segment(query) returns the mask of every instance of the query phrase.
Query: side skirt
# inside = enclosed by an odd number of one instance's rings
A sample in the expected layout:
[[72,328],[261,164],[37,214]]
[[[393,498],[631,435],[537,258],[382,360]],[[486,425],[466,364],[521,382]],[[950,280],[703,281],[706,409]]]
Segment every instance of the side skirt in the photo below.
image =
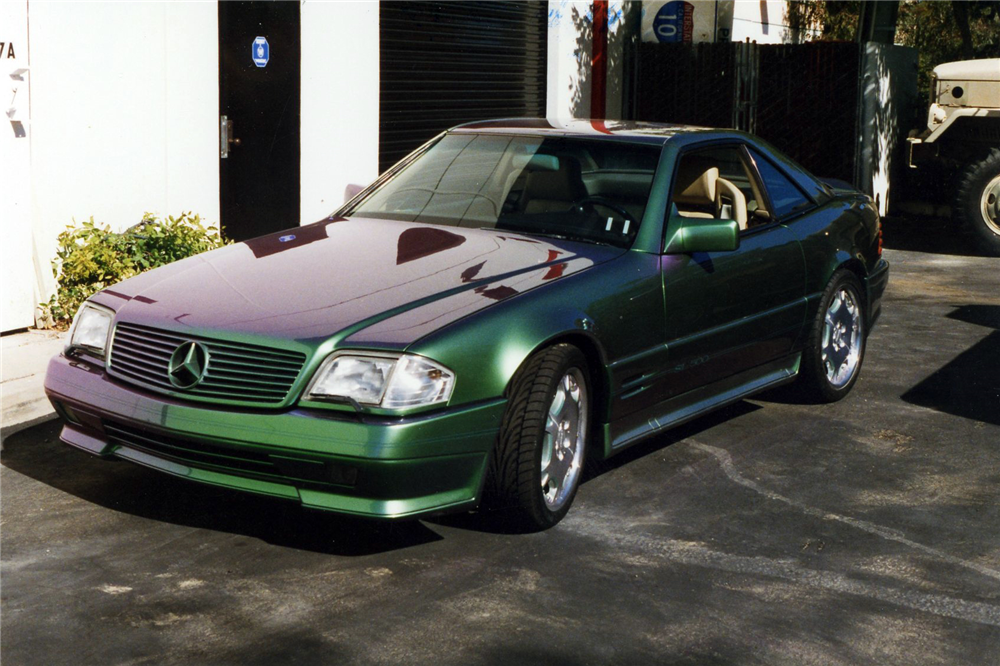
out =
[[613,423],[605,424],[605,459],[648,437],[701,416],[711,411],[739,401],[761,391],[791,382],[798,375],[802,353],[796,353],[703,387],[695,389]]

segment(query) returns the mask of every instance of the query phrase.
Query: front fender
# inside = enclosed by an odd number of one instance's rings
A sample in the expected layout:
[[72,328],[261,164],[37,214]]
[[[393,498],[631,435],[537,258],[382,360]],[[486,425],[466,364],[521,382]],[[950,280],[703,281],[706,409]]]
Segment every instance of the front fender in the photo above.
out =
[[533,352],[548,345],[563,341],[576,342],[596,365],[606,389],[611,381],[607,368],[612,361],[652,347],[663,340],[663,302],[656,255],[632,251],[613,261],[506,300],[435,332],[410,345],[406,351],[431,357],[456,372],[456,383],[451,404],[456,405],[503,396],[511,377]]

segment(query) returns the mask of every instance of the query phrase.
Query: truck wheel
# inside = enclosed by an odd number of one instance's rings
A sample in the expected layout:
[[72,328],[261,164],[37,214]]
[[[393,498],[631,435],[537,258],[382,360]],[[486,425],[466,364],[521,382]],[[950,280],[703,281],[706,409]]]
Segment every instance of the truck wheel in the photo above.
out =
[[989,149],[984,157],[971,163],[958,177],[956,195],[953,207],[955,217],[965,228],[974,234],[980,248],[991,256],[1000,256],[1000,149]]
[[491,505],[522,530],[535,531],[552,527],[566,515],[577,491],[584,465],[590,427],[589,385],[586,359],[578,349],[568,344],[558,344],[531,356],[511,381],[506,409],[490,468],[487,486]]

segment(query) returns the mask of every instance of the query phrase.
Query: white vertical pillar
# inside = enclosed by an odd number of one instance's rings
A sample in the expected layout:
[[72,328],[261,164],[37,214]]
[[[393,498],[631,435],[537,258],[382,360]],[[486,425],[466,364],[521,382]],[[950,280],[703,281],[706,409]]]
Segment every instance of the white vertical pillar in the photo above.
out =
[[302,3],[301,14],[302,35],[301,99],[301,224],[311,223],[328,215],[342,204],[345,187],[351,183],[366,184],[378,176],[379,115],[379,7],[377,2],[360,2],[324,3],[307,1]]
[[[548,0],[548,37],[547,116],[551,118],[591,118],[591,87],[593,40],[592,2],[588,0]],[[608,0],[608,42],[606,53],[606,94],[605,117],[611,119],[621,118],[623,105],[624,83],[624,58],[629,36],[625,18],[628,0]]]
[[605,117],[609,119],[618,119],[622,117],[625,69],[624,64],[625,52],[628,47],[629,32],[626,28],[626,2],[619,0],[609,0],[608,30],[606,92],[606,110]]
[[590,79],[592,48],[592,21],[591,14],[592,2],[580,0],[549,0],[548,37],[547,115],[551,118],[586,118],[590,116]]

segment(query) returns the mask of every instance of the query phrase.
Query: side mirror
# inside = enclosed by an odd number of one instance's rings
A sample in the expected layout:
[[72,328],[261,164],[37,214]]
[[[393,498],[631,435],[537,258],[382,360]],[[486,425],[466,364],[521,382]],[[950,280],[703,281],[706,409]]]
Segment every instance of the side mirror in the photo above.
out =
[[344,196],[344,204],[352,199],[363,190],[365,189],[365,185],[355,184],[349,184],[345,187]]
[[733,220],[725,220],[677,217],[670,217],[669,228],[677,230],[667,243],[665,253],[672,254],[682,254],[696,252],[725,251],[733,251],[739,248],[739,224]]

